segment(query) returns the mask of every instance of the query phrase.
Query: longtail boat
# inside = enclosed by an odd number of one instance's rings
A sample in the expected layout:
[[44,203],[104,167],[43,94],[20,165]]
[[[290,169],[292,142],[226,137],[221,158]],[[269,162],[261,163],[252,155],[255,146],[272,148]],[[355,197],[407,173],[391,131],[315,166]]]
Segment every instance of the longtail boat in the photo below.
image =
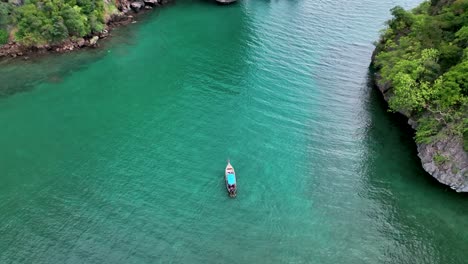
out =
[[226,186],[228,193],[230,197],[236,197],[237,191],[237,184],[236,180],[235,171],[229,160],[225,170],[225,178]]

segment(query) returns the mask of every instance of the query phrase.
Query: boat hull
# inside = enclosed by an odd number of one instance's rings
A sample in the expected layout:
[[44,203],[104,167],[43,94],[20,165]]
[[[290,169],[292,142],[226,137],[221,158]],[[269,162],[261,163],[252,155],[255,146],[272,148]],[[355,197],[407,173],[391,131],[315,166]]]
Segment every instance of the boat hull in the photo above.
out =
[[228,163],[225,170],[225,180],[226,188],[230,197],[236,197],[237,193],[237,185],[236,180],[235,171],[231,164],[228,161]]

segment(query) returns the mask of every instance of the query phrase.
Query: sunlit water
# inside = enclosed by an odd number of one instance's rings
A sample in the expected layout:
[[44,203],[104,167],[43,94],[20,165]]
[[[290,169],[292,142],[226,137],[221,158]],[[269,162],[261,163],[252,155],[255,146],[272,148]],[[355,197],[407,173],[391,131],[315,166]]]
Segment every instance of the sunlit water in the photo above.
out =
[[[465,263],[468,259],[468,196],[453,193],[431,179],[420,167],[411,133],[402,121],[387,113],[379,95],[370,86],[368,67],[373,46],[392,6],[415,7],[419,1],[411,0],[242,1],[233,6],[217,6],[208,1],[182,1],[141,18],[138,23],[116,31],[110,41],[101,43],[101,49],[31,60],[0,63],[0,263],[396,263]],[[223,181],[223,170],[229,157],[238,174],[238,198],[228,198]]]

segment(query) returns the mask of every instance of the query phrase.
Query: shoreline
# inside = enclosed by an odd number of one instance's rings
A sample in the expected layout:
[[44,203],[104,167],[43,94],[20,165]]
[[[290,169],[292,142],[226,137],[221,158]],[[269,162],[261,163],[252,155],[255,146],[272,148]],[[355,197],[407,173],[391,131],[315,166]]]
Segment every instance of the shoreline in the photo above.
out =
[[[445,185],[458,192],[463,192],[468,193],[468,178],[464,176],[468,173],[468,156],[463,147],[463,139],[454,135],[452,135],[445,138],[438,139],[428,144],[415,142],[417,149],[417,154],[421,162],[422,167],[426,172],[440,183]],[[374,66],[375,57],[378,52],[377,47],[373,52],[370,65],[373,76],[373,84],[378,90],[388,107],[388,102],[391,97],[392,89],[391,84],[388,83],[384,84],[378,83],[381,78],[378,69]],[[406,113],[398,112],[394,114],[398,114],[404,116],[411,128],[415,131],[418,125],[417,121],[411,116]],[[435,160],[435,155],[443,155],[452,158],[441,163],[437,163]]]
[[27,47],[13,41],[11,41],[4,45],[0,46],[0,60],[15,59],[19,59],[28,60],[32,57],[40,57],[45,55],[54,53],[58,54],[67,53],[87,48],[99,48],[99,41],[111,37],[112,30],[116,28],[134,23],[136,23],[136,18],[147,13],[151,12],[155,9],[161,8],[167,5],[174,4],[175,0],[146,0],[139,2],[129,2],[124,0],[119,2],[120,6],[119,5],[120,12],[116,14],[111,15],[106,22],[106,28],[101,32],[80,38],[69,38],[57,44],[49,44],[38,46]]

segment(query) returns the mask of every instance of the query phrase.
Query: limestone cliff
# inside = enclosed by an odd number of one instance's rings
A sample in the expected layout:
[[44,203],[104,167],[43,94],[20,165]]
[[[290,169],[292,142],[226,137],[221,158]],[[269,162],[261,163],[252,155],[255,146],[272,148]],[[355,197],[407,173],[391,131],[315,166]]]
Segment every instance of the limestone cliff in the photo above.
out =
[[[461,136],[453,135],[438,139],[429,144],[417,143],[417,147],[418,155],[421,160],[422,166],[426,172],[427,172],[441,183],[449,186],[457,192],[468,192],[468,156],[463,147],[463,140]],[[378,70],[375,74],[375,83],[377,87],[382,94],[384,99],[388,102],[392,95],[392,86],[388,83],[382,84],[379,80],[381,79]],[[414,130],[417,128],[418,124],[408,113],[398,112],[408,117],[408,122]]]

